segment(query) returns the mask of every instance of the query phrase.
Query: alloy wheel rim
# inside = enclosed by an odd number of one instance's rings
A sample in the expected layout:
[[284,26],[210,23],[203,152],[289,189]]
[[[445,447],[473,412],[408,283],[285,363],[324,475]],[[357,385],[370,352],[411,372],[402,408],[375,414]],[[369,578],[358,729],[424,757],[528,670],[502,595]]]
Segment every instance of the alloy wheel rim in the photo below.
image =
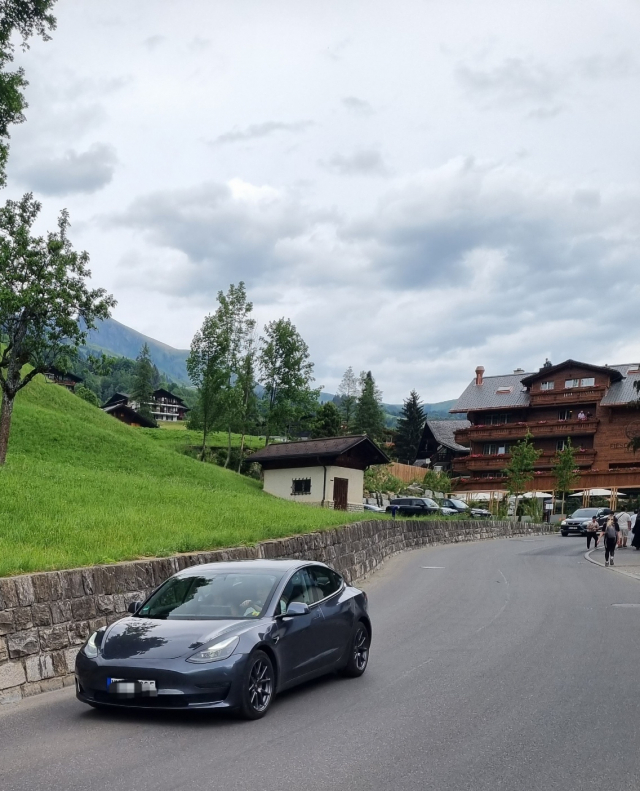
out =
[[368,660],[369,647],[368,646],[368,635],[365,629],[361,627],[356,634],[354,645],[354,660],[357,668],[361,671],[366,667]]
[[268,706],[271,700],[273,687],[270,667],[266,661],[260,659],[254,663],[251,670],[249,681],[249,696],[250,704],[254,710],[260,712],[265,710]]

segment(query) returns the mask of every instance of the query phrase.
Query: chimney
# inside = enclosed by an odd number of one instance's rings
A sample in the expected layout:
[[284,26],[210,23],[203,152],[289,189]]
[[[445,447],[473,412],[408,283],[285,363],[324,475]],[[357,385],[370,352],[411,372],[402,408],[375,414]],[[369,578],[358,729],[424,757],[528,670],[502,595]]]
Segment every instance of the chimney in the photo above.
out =
[[484,367],[480,365],[475,369],[476,377],[475,384],[478,385],[482,385],[483,383],[483,376],[485,369]]
[[513,373],[516,374],[525,373],[524,369],[520,368],[516,368],[518,369],[514,369]]

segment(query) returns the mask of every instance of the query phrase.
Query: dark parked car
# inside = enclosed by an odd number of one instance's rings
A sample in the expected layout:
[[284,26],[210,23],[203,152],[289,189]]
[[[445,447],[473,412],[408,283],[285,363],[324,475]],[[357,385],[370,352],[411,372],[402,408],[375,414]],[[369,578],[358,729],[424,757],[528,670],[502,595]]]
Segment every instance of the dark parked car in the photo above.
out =
[[478,508],[472,508],[463,501],[453,498],[447,498],[440,501],[443,507],[452,509],[461,514],[465,514],[473,518],[490,518],[492,515],[488,509]]
[[79,652],[76,662],[76,691],[78,699],[96,708],[235,709],[247,719],[257,719],[267,712],[277,692],[335,670],[353,678],[363,674],[367,666],[372,632],[365,592],[346,584],[339,574],[324,564],[292,560],[260,560],[200,565],[178,573],[161,585],[146,601],[130,604],[131,615],[93,633]]
[[586,535],[586,529],[593,516],[595,515],[600,526],[603,526],[608,516],[614,512],[609,508],[593,508],[581,508],[577,510],[566,519],[561,522],[560,527],[562,536],[566,537],[571,533],[581,535]]
[[429,498],[407,497],[392,499],[386,509],[387,512],[392,513],[395,506],[397,515],[402,516],[424,516],[440,513],[440,508],[436,502]]

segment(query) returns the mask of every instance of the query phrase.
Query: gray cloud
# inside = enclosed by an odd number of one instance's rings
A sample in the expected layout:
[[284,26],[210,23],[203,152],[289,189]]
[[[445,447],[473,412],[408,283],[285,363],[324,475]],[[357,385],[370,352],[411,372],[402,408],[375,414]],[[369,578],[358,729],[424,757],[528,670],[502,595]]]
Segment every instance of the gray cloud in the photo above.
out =
[[380,153],[375,150],[360,150],[348,155],[336,154],[326,161],[322,160],[319,163],[327,170],[340,175],[379,176],[384,176],[388,175],[388,170]]
[[156,49],[166,41],[166,37],[162,35],[154,35],[147,38],[143,41],[144,46],[152,51]]
[[350,96],[342,99],[342,105],[349,110],[359,115],[366,116],[373,115],[375,111],[370,103],[364,100],[354,96]]
[[68,150],[62,157],[41,157],[13,171],[12,175],[35,191],[47,195],[67,195],[75,193],[92,193],[101,189],[111,182],[117,162],[115,150],[112,146],[101,143],[94,143],[86,152],[78,153],[74,150]]
[[254,139],[267,137],[277,132],[283,132],[298,133],[303,132],[310,127],[314,125],[313,121],[301,121],[288,123],[271,121],[258,124],[253,124],[247,127],[243,130],[235,129],[219,136],[212,141],[212,145],[219,145],[238,142],[243,142]]

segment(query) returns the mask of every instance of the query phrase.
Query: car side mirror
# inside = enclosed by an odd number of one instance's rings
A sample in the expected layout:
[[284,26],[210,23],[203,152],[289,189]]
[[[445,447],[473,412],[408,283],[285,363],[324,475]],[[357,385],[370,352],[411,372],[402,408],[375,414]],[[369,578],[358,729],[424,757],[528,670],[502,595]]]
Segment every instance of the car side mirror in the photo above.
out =
[[300,616],[308,614],[310,610],[308,605],[302,602],[291,602],[288,606],[285,616],[290,617]]
[[132,601],[128,606],[128,612],[131,613],[135,614],[141,607],[143,603],[144,602],[138,601]]

